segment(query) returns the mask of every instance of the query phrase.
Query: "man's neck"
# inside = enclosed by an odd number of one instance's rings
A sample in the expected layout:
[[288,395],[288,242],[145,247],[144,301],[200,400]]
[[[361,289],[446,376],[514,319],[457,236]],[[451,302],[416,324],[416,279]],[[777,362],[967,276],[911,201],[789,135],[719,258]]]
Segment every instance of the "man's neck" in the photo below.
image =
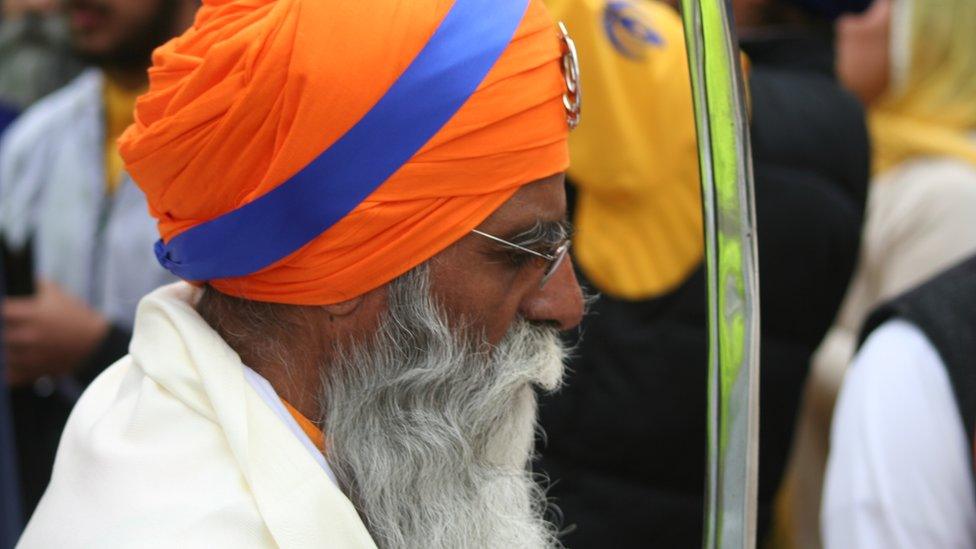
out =
[[253,370],[269,381],[280,397],[303,416],[321,428],[320,421],[320,404],[318,398],[321,380],[317,374],[318,368],[313,364],[298,364],[293,361],[288,365],[248,364]]

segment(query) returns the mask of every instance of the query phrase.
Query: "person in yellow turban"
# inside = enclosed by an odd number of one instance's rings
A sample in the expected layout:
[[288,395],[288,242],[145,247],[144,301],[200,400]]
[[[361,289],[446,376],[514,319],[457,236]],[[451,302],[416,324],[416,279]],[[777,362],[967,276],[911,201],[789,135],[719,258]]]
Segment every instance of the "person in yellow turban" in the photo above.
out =
[[49,488],[20,542],[21,547],[547,547],[555,544],[555,528],[545,520],[545,500],[528,470],[535,424],[535,388],[554,389],[562,379],[564,351],[558,334],[579,324],[583,298],[571,266],[563,174],[568,166],[568,131],[580,118],[574,44],[538,0],[382,0],[344,3],[313,0],[205,0],[191,29],[155,51],[148,92],[136,103],[135,121],[118,142],[127,169],[146,196],[161,236],[154,249],[160,264],[185,281],[156,290],[140,302],[130,354],[101,375],[82,396],[66,428]]
[[[859,333],[872,309],[919,284],[976,252],[976,77],[976,4],[968,0],[877,0],[865,15],[841,20],[838,33],[839,72],[845,84],[868,105],[874,162],[860,262],[837,320],[815,357],[793,454],[796,488],[791,500],[797,541],[806,545],[819,542],[821,495],[834,402],[857,346]],[[884,546],[965,546],[969,543],[900,542],[886,536]],[[876,527],[890,515],[879,513],[863,524],[865,531]],[[831,514],[843,513],[854,520],[853,509],[834,506]],[[858,499],[859,509],[870,509],[874,502]],[[858,546],[873,546],[869,543],[850,540]],[[839,496],[839,501],[854,496],[850,493]]]

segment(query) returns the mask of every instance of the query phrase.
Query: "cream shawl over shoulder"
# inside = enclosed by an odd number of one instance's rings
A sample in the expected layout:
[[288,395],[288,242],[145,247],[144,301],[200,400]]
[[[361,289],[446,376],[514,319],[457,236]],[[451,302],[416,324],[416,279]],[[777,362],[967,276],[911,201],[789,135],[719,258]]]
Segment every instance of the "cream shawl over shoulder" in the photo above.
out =
[[140,302],[130,354],[111,367],[88,388],[70,417],[59,448],[51,483],[18,546],[23,548],[164,547],[305,547],[366,548],[375,546],[353,506],[292,433],[246,381],[242,361],[196,313],[191,304],[195,290],[182,282],[158,289]]

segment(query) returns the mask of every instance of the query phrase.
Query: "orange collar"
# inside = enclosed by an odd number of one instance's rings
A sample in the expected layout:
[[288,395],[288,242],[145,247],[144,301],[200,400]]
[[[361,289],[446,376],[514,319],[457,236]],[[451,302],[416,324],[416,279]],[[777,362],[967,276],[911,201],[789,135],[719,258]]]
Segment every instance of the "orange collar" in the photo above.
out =
[[324,439],[324,434],[316,425],[302,414],[289,403],[283,399],[280,399],[286,408],[315,446],[324,453],[325,452]]

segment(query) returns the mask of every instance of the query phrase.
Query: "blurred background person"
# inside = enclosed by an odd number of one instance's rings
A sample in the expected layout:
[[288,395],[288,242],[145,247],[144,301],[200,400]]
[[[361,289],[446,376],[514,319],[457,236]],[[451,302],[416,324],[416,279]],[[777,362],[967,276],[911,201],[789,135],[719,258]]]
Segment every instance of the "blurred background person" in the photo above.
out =
[[66,84],[81,71],[82,66],[71,51],[67,22],[61,9],[62,2],[58,0],[3,0],[0,24],[0,111],[12,118],[42,97]]
[[845,378],[834,417],[821,520],[825,548],[898,549],[944,549],[976,547],[976,505],[973,462],[976,427],[976,378],[973,371],[973,358],[976,354],[976,255],[920,287],[882,306],[870,319],[863,334],[868,336]]
[[[69,46],[66,20],[63,16],[60,2],[56,0],[5,0],[0,3],[0,134],[4,131],[25,108],[42,97],[64,85],[80,72],[81,64],[75,58]],[[23,523],[21,509],[9,391],[7,385],[0,380],[0,547],[13,547]],[[4,376],[3,356],[0,352],[0,379]],[[0,289],[6,286],[0,273]],[[2,325],[0,325],[0,341],[2,341]]]
[[[582,339],[564,390],[541,405],[541,422],[549,437],[538,466],[550,476],[550,495],[563,511],[569,547],[693,547],[701,544],[706,430],[707,323],[698,163],[682,24],[673,9],[660,2],[645,0],[611,1],[549,0],[555,15],[566,22],[579,47],[587,117],[569,141],[573,159],[568,175],[576,190],[576,257],[582,277],[602,295],[584,322]],[[862,106],[834,77],[831,19],[843,11],[862,9],[867,1],[741,0],[733,3],[744,50],[749,56],[762,307],[760,477],[760,532],[766,532],[791,440],[795,416],[810,357],[831,324],[855,266],[869,169],[867,133]]]
[[794,494],[785,498],[797,547],[819,547],[818,516],[830,421],[835,396],[853,353],[860,330],[870,310],[976,251],[976,3],[969,0],[877,0],[863,16],[844,18],[838,25],[838,69],[843,82],[868,105],[874,158],[866,223],[857,272],[836,323],[816,355],[792,459]]
[[24,515],[29,516],[47,484],[60,434],[75,398],[87,383],[126,351],[137,301],[148,291],[172,279],[154,259],[155,223],[149,216],[144,196],[123,172],[115,141],[131,122],[135,99],[146,87],[151,50],[190,25],[197,5],[196,0],[68,0],[65,6],[74,53],[95,67],[80,74],[73,82],[32,106],[8,129],[0,143],[0,233],[9,250],[31,249],[38,279],[32,296],[6,298],[2,310],[6,381],[14,388],[12,397]]

